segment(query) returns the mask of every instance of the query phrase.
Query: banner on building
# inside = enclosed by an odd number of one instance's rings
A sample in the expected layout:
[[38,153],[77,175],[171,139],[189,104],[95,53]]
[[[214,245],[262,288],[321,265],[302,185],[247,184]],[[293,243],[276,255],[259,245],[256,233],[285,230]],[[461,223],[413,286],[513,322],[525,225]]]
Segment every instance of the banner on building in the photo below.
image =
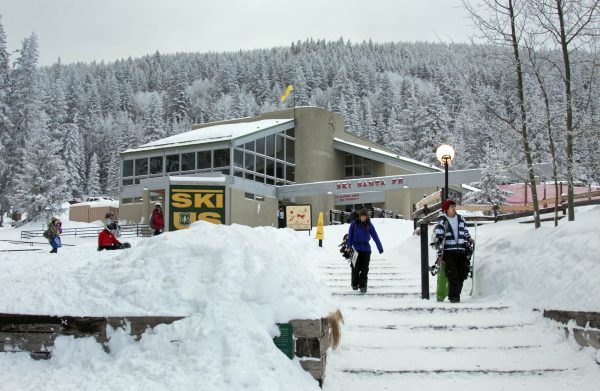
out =
[[286,205],[285,209],[286,223],[286,227],[301,231],[303,230],[310,231],[311,229],[311,205]]
[[169,225],[169,231],[189,228],[189,225],[198,220],[202,220],[218,224],[225,224],[225,186],[220,186],[175,185],[170,188],[169,205],[170,220]]

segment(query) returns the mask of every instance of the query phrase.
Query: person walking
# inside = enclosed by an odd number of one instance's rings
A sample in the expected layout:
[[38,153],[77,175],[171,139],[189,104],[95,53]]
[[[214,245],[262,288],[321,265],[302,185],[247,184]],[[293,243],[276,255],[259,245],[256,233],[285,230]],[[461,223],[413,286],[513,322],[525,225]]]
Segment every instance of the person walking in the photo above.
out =
[[160,202],[155,203],[155,208],[150,219],[150,226],[154,231],[153,235],[160,235],[164,230],[164,219],[162,210],[162,206]]
[[367,292],[369,266],[371,254],[371,247],[369,243],[372,238],[377,246],[380,255],[384,252],[383,247],[374,226],[369,218],[368,211],[363,207],[358,214],[358,219],[352,222],[349,229],[347,241],[348,248],[354,248],[358,253],[355,266],[351,264],[351,285],[353,290],[360,290],[361,294]]
[[56,217],[52,217],[47,227],[47,238],[52,248],[51,253],[57,253],[58,248],[61,247],[60,235],[62,232],[62,224],[60,220]]
[[[444,271],[448,281],[448,297],[451,303],[456,303],[460,302],[460,296],[464,282],[468,277],[470,267],[466,252],[466,247],[474,242],[469,233],[464,218],[456,212],[456,204],[454,200],[450,199],[445,199],[442,204],[442,209],[443,215],[439,217],[437,224],[434,230],[436,239],[436,243],[440,244],[437,249],[437,261],[440,265],[440,274]],[[439,301],[441,292],[436,294]]]

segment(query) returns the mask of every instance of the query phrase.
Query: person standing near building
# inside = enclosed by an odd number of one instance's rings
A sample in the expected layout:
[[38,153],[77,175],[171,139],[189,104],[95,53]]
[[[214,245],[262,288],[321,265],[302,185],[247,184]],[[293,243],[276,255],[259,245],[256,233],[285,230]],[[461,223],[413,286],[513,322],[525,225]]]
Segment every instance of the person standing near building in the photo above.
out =
[[350,226],[347,241],[348,248],[354,248],[358,253],[355,265],[351,265],[352,270],[351,279],[351,285],[353,290],[360,289],[361,293],[367,293],[368,275],[371,252],[370,240],[373,239],[377,247],[379,254],[383,253],[383,247],[375,229],[368,215],[368,211],[363,207],[358,214],[358,219],[353,221]]
[[278,220],[278,228],[285,228],[285,217],[284,212],[282,207],[280,206],[278,210],[277,216]]
[[150,226],[154,231],[153,235],[160,235],[164,230],[164,219],[162,210],[162,206],[160,202],[155,204],[155,208],[150,219]]
[[52,218],[48,224],[47,229],[47,238],[52,248],[51,253],[57,253],[58,248],[61,247],[60,235],[62,232],[62,224],[60,220],[56,217],[52,217]]
[[437,252],[438,257],[437,262],[444,266],[446,276],[448,280],[448,297],[451,303],[459,303],[464,280],[468,278],[469,270],[469,264],[467,259],[466,250],[467,243],[473,244],[473,240],[470,236],[464,218],[460,215],[456,213],[456,204],[454,200],[450,199],[445,199],[442,204],[442,212],[445,214],[439,217],[435,230],[436,243],[443,243],[443,247],[439,246]]

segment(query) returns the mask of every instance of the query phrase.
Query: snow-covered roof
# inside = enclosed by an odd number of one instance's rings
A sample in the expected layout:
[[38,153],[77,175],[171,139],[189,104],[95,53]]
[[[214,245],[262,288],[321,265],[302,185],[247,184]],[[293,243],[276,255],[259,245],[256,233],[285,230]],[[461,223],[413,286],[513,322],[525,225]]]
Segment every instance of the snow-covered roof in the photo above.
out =
[[169,147],[208,143],[223,141],[229,141],[238,138],[279,125],[295,121],[293,119],[268,119],[249,122],[231,123],[208,126],[196,129],[147,143],[135,148],[129,149],[125,153]]
[[402,156],[401,155],[368,146],[350,142],[339,138],[334,138],[335,148],[341,150],[378,161],[382,161],[406,169],[420,173],[421,172],[435,172],[442,171],[441,169],[432,165],[413,159]]

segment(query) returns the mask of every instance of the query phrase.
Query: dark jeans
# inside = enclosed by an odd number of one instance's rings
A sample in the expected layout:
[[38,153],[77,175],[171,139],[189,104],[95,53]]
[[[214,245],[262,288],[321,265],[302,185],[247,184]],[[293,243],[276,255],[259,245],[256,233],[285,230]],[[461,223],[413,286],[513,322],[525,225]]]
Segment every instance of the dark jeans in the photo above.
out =
[[358,286],[360,288],[367,288],[369,267],[371,252],[358,252],[358,257],[356,261],[356,265],[353,267],[351,266],[352,270],[351,275],[351,285],[354,287]]
[[448,298],[452,301],[459,302],[462,289],[464,280],[468,277],[469,268],[467,262],[466,254],[463,252],[444,252],[443,257],[445,264],[445,269],[448,282]]

